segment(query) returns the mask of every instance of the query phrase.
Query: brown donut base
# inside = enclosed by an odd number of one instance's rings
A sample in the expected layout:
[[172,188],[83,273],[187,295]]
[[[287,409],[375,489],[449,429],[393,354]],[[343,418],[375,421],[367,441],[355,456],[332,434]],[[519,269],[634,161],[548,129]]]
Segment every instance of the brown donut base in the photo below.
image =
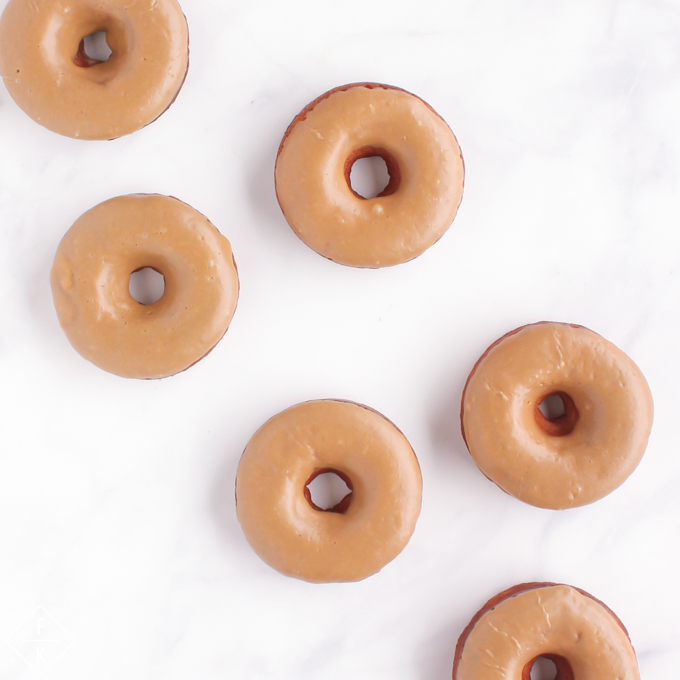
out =
[[[276,199],[285,218],[285,213],[280,200],[276,183],[276,170],[279,158],[287,139],[297,124],[304,121],[309,113],[321,102],[336,93],[344,91],[357,87],[364,87],[368,89],[374,89],[378,88],[403,92],[418,99],[448,127],[451,133],[455,135],[448,124],[440,114],[435,111],[433,107],[421,98],[405,89],[381,83],[363,82],[356,82],[334,88],[324,93],[305,106],[299,114],[291,121],[284,134],[278,149],[274,169]],[[390,180],[388,184],[377,197],[382,197],[390,195],[396,192],[401,182],[401,174],[398,164],[392,155],[385,150],[374,147],[364,147],[355,152],[346,160],[344,168],[344,175],[350,190],[358,199],[367,200],[352,189],[350,181],[350,173],[352,165],[360,158],[380,156],[386,163]],[[465,172],[465,163],[461,150],[460,155],[463,171],[460,206],[464,192]],[[335,263],[333,259],[322,254],[317,253],[328,260]],[[369,269],[372,267],[357,267],[353,265],[342,265],[357,268]],[[419,255],[416,255],[400,264],[416,259]],[[443,233],[432,245],[438,242],[444,235]]]
[[[452,679],[456,680],[458,667],[467,639],[481,618],[488,612],[505,600],[525,592],[540,588],[566,585],[550,582],[528,582],[530,583],[519,584],[504,591],[491,598],[473,617],[461,634],[458,640],[455,651],[452,675]],[[555,680],[575,680],[571,667],[566,659],[557,655],[546,654],[541,656],[554,662],[558,671]],[[607,605],[584,590],[572,586],[568,586],[602,606],[621,628],[630,642],[630,637],[626,628],[619,618]],[[523,668],[521,680],[530,680],[530,673],[533,665],[538,657],[535,657]],[[509,334],[510,335],[522,329],[517,329]]]

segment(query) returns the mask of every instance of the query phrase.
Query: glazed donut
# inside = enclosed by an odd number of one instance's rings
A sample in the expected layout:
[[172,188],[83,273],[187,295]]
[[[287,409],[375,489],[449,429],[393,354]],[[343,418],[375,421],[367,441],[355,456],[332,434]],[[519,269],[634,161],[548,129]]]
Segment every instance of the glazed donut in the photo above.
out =
[[[573,324],[543,322],[515,329],[491,345],[478,361],[469,376],[463,392],[461,407],[462,434],[471,455],[484,474],[506,492],[525,502],[542,508],[563,509],[584,505],[600,499],[621,485],[638,465],[645,451],[653,420],[653,402],[647,382],[639,369],[625,353],[593,331]],[[565,414],[551,421],[539,411],[539,404],[552,395],[561,396]]]
[[453,680],[529,680],[532,667],[539,657],[548,658],[555,664],[557,671],[556,680],[640,680],[635,653],[626,630],[618,618],[607,606],[584,591],[569,586],[550,583],[526,583],[509,589],[490,599],[473,618],[460,637],[456,647],[453,669]]
[[[12,98],[32,119],[50,130],[69,137],[91,140],[111,139],[134,132],[158,118],[174,101],[185,79],[188,67],[188,30],[186,20],[177,0],[9,0],[0,20],[0,73]],[[84,52],[84,37],[103,30],[112,53],[108,61],[102,62],[89,58]]]
[[[309,104],[290,124],[279,147],[275,170],[276,193],[284,216],[293,230],[307,245],[326,258],[349,266],[375,268],[399,264],[415,258],[441,238],[454,219],[463,194],[464,167],[460,148],[454,135],[443,119],[423,100],[401,89],[374,83],[359,83],[335,88]],[[389,184],[377,197],[367,200],[353,191],[350,184],[350,170],[357,159],[377,156],[384,159],[390,176]]]
[[[109,200],[96,206],[79,218],[66,234],[58,247],[51,273],[53,299],[60,323],[73,347],[85,358],[106,371],[128,378],[163,378],[185,370],[205,356],[225,334],[236,308],[239,289],[238,276],[229,241],[200,213],[175,198],[156,195],[128,195]],[[165,276],[165,289],[161,298],[152,305],[140,304],[131,297],[129,290],[130,274],[149,266]]]
[[[401,552],[411,537],[421,508],[422,479],[417,459],[405,436],[386,418],[365,406],[339,400],[321,400],[298,404],[278,414],[265,423],[250,440],[239,463],[236,481],[237,515],[247,540],[258,555],[269,565],[283,574],[311,582],[344,582],[361,580],[377,572]],[[345,481],[351,492],[333,508],[324,512],[313,503],[307,486],[315,477],[325,472],[334,472]]]

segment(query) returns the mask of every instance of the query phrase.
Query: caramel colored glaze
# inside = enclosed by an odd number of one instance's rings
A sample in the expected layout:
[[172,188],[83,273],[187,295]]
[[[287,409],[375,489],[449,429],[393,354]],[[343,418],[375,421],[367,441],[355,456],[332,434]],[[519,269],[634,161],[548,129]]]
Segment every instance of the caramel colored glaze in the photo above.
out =
[[[462,396],[461,419],[463,437],[474,460],[484,474],[506,492],[525,502],[542,508],[562,509],[584,505],[598,500],[620,486],[637,466],[645,450],[653,421],[653,401],[647,382],[639,369],[626,354],[597,334],[583,327],[564,323],[542,322],[517,329],[494,343],[481,357],[469,377]],[[546,396],[564,392],[572,402],[564,401],[568,411],[552,431],[535,412]]]
[[[248,543],[265,562],[283,574],[311,582],[344,582],[361,580],[377,572],[401,552],[411,538],[421,507],[422,479],[417,459],[405,436],[388,420],[373,410],[354,403],[336,400],[321,400],[298,404],[274,416],[259,429],[247,445],[238,467],[236,483],[237,514]],[[317,475],[328,471],[337,472],[352,490],[332,511],[321,511],[312,504],[306,485]]]
[[[187,23],[177,0],[10,0],[0,20],[0,73],[12,98],[36,122],[59,134],[80,139],[111,139],[134,132],[157,119],[174,101],[185,79],[189,64]],[[103,30],[112,53],[107,61],[99,62],[85,55],[82,41],[87,35]]]
[[452,680],[529,680],[531,668],[538,657],[550,658],[557,667],[557,680],[640,680],[635,654],[626,630],[622,623],[608,607],[584,591],[569,586],[551,583],[529,583],[516,586],[494,597],[475,615],[458,640],[454,660]]
[[[460,148],[454,135],[443,119],[424,101],[401,89],[374,83],[361,83],[339,87],[326,93],[306,107],[293,121],[284,135],[278,154],[275,171],[276,193],[284,216],[293,230],[307,245],[326,258],[349,266],[375,268],[403,263],[420,255],[444,234],[454,219],[463,194],[464,167]],[[387,164],[391,182],[380,195],[371,199],[362,198],[351,189],[348,176],[352,165],[358,158],[380,155]]]
[[[156,195],[130,195],[112,199],[98,205],[80,217],[63,238],[57,251],[51,273],[53,299],[60,323],[73,347],[85,358],[106,371],[128,378],[163,378],[185,370],[205,356],[219,341],[227,330],[236,308],[239,289],[238,276],[229,241],[200,213],[175,198]],[[145,267],[151,267],[165,276],[165,290],[162,297],[152,305],[139,304],[129,293],[130,274]]]

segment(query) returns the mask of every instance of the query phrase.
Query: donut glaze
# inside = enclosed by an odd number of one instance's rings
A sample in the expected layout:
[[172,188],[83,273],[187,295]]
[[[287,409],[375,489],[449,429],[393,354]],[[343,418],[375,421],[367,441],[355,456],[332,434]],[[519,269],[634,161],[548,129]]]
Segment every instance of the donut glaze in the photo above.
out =
[[[620,486],[638,465],[645,450],[653,421],[653,402],[647,382],[639,369],[625,353],[597,334],[583,327],[564,323],[543,322],[519,328],[496,341],[480,358],[469,377],[463,393],[461,408],[461,422],[463,437],[474,460],[485,475],[508,493],[527,503],[543,508],[562,509],[584,505],[598,500]],[[564,416],[550,422],[540,412],[537,407],[545,398],[555,394],[561,395],[565,408]]]
[[453,680],[530,680],[531,668],[539,656],[552,660],[558,670],[555,680],[640,680],[635,654],[626,630],[621,622],[611,610],[586,592],[569,586],[550,583],[530,583],[516,586],[494,597],[475,615],[458,640],[454,659]]
[[[51,273],[52,294],[59,321],[73,347],[85,358],[106,371],[128,378],[163,378],[184,370],[204,357],[219,341],[227,330],[236,308],[239,289],[238,276],[229,241],[200,213],[178,199],[157,195],[130,195],[112,199],[98,205],[80,217],[66,234],[58,247]],[[129,293],[130,274],[149,266],[164,275],[165,290],[161,298],[151,306],[138,303]]]
[[[188,68],[188,30],[186,20],[176,0],[9,0],[0,20],[0,73],[12,98],[34,120],[50,130],[69,137],[91,140],[111,139],[134,132],[155,120],[171,105],[183,84]],[[87,57],[84,51],[84,37],[103,30],[112,53],[108,61],[102,62]]]
[[[298,404],[278,414],[265,423],[250,440],[239,463],[236,482],[237,515],[248,542],[265,562],[283,574],[311,582],[341,582],[361,580],[377,572],[401,552],[411,538],[421,507],[422,479],[417,459],[405,436],[389,421],[373,410],[353,403],[334,400],[322,400]],[[318,474],[331,471],[342,477],[352,492],[330,511],[322,511],[312,503],[307,486]]]
[[[275,170],[276,193],[284,216],[293,230],[307,245],[326,258],[349,266],[375,268],[399,264],[415,258],[441,238],[453,221],[463,194],[464,168],[460,147],[454,135],[443,119],[423,100],[401,89],[373,83],[360,83],[337,88],[326,93],[307,106],[291,123],[280,145]],[[391,181],[379,196],[366,200],[352,190],[349,179],[352,164],[361,157],[380,156],[385,160]]]

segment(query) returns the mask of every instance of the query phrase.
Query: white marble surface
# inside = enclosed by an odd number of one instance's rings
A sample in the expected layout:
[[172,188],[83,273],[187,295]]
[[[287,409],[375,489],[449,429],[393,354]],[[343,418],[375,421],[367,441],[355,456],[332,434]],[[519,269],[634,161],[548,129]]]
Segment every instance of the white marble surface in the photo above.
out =
[[[441,680],[449,679],[456,640],[473,613],[493,594],[516,583],[538,579],[565,582],[587,589],[613,607],[629,629],[645,680],[669,680],[680,665],[680,458],[678,454],[680,310],[680,3],[660,0],[440,0],[252,1],[182,0],[191,32],[191,68],[184,88],[171,110],[149,128],[114,142],[81,142],[59,137],[32,122],[0,87],[0,639],[7,639],[40,606],[76,641],[43,675],[56,680],[186,678]],[[633,476],[615,493],[590,507],[559,513],[531,508],[503,494],[478,471],[463,445],[458,426],[459,397],[467,374],[486,345],[513,327],[546,318],[588,325],[629,353],[649,379],[657,414],[647,454]],[[302,106],[331,87],[361,79],[391,83],[422,96],[448,121],[461,143],[467,166],[465,197],[453,227],[437,245],[409,264],[382,271],[353,270],[329,263],[304,246],[286,225],[273,194],[273,164],[280,137]],[[400,425],[418,453],[424,477],[423,509],[414,537],[402,555],[377,575],[359,584],[315,586],[285,578],[263,564],[249,548],[236,521],[232,490],[238,457],[254,430],[271,415],[297,401],[336,396],[369,404]],[[47,276],[58,241],[79,215],[102,200],[133,191],[176,195],[207,215],[233,243],[243,290],[232,329],[209,357],[182,375],[153,383],[120,379],[93,367],[73,351],[57,324]],[[0,648],[0,678],[23,680],[39,676],[5,643]]]

